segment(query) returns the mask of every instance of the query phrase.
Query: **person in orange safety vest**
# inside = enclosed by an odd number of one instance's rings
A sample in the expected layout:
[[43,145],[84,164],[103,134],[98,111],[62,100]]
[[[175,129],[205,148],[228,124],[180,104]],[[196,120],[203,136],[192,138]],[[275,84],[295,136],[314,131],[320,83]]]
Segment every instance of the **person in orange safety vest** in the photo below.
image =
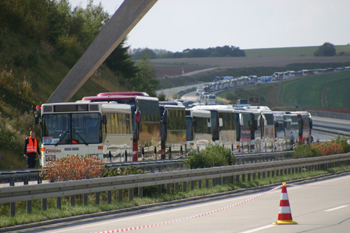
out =
[[27,167],[28,168],[33,168],[35,167],[36,159],[36,155],[37,153],[40,160],[41,156],[39,152],[38,142],[36,138],[35,137],[35,133],[34,131],[30,131],[30,137],[26,138],[24,148],[24,157],[26,157]]

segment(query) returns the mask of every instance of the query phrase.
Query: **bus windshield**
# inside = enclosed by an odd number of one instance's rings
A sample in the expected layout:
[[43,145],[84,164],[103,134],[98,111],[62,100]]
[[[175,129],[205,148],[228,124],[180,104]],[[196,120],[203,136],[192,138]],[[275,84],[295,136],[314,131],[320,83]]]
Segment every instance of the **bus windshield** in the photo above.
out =
[[102,142],[101,123],[101,115],[98,113],[61,113],[59,114],[44,114],[42,120],[43,125],[42,132],[43,140],[43,144],[87,144],[100,143]]

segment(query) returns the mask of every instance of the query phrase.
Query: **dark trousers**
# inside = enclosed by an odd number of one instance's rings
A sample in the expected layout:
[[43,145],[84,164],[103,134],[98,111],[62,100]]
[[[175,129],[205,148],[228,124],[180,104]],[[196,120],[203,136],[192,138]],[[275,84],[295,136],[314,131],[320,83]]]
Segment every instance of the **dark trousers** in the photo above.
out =
[[26,160],[27,164],[27,168],[35,168],[36,160],[36,153],[27,153],[27,158]]

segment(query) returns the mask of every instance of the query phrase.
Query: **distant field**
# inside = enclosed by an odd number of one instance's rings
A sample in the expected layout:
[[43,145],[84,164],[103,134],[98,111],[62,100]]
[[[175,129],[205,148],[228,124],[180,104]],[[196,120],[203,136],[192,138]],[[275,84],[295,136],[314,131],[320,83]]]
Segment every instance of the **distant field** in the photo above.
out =
[[283,67],[290,64],[311,63],[341,63],[350,62],[350,45],[341,45],[335,46],[337,53],[344,52],[347,56],[323,57],[314,57],[313,54],[317,47],[303,47],[281,48],[257,49],[245,50],[247,57],[221,57],[185,58],[159,59],[153,59],[151,60],[154,64],[158,79],[166,77],[177,76],[182,75],[182,68],[185,74],[193,71],[206,69],[215,67],[222,68],[222,67],[229,68],[265,67]]
[[[246,54],[247,57],[306,57],[313,56],[314,52],[318,49],[319,46],[313,46],[311,47],[299,47],[279,48],[257,49],[250,49],[244,50]],[[337,45],[336,47],[335,45],[337,55],[338,54],[343,51],[345,55],[349,56],[350,54],[350,45]]]

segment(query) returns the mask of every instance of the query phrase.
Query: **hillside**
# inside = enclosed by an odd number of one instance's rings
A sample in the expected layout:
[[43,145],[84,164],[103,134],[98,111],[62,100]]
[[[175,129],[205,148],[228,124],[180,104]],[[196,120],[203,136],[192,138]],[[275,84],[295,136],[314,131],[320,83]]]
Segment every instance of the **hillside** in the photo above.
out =
[[285,109],[290,110],[316,108],[319,110],[324,109],[340,108],[345,109],[350,108],[350,105],[348,101],[348,88],[350,84],[350,71],[346,71],[342,72],[303,77],[292,79],[282,82],[275,82],[267,84],[263,84],[258,86],[245,87],[221,93],[218,97],[228,103],[235,104],[238,99],[247,99],[250,97],[259,97],[260,102],[259,105],[264,105],[269,106],[272,110]]
[[[53,47],[46,43],[38,43],[21,35],[16,34],[9,31],[0,30],[0,127],[0,169],[25,168],[26,164],[23,154],[23,144],[31,129],[35,129],[37,135],[41,135],[39,126],[34,127],[34,115],[31,109],[31,105],[40,105],[46,101],[68,73],[72,66],[67,63],[64,58],[57,55]],[[84,96],[91,95],[95,95],[100,92],[125,90],[118,82],[117,76],[103,64],[72,98],[73,101],[80,99]]]

